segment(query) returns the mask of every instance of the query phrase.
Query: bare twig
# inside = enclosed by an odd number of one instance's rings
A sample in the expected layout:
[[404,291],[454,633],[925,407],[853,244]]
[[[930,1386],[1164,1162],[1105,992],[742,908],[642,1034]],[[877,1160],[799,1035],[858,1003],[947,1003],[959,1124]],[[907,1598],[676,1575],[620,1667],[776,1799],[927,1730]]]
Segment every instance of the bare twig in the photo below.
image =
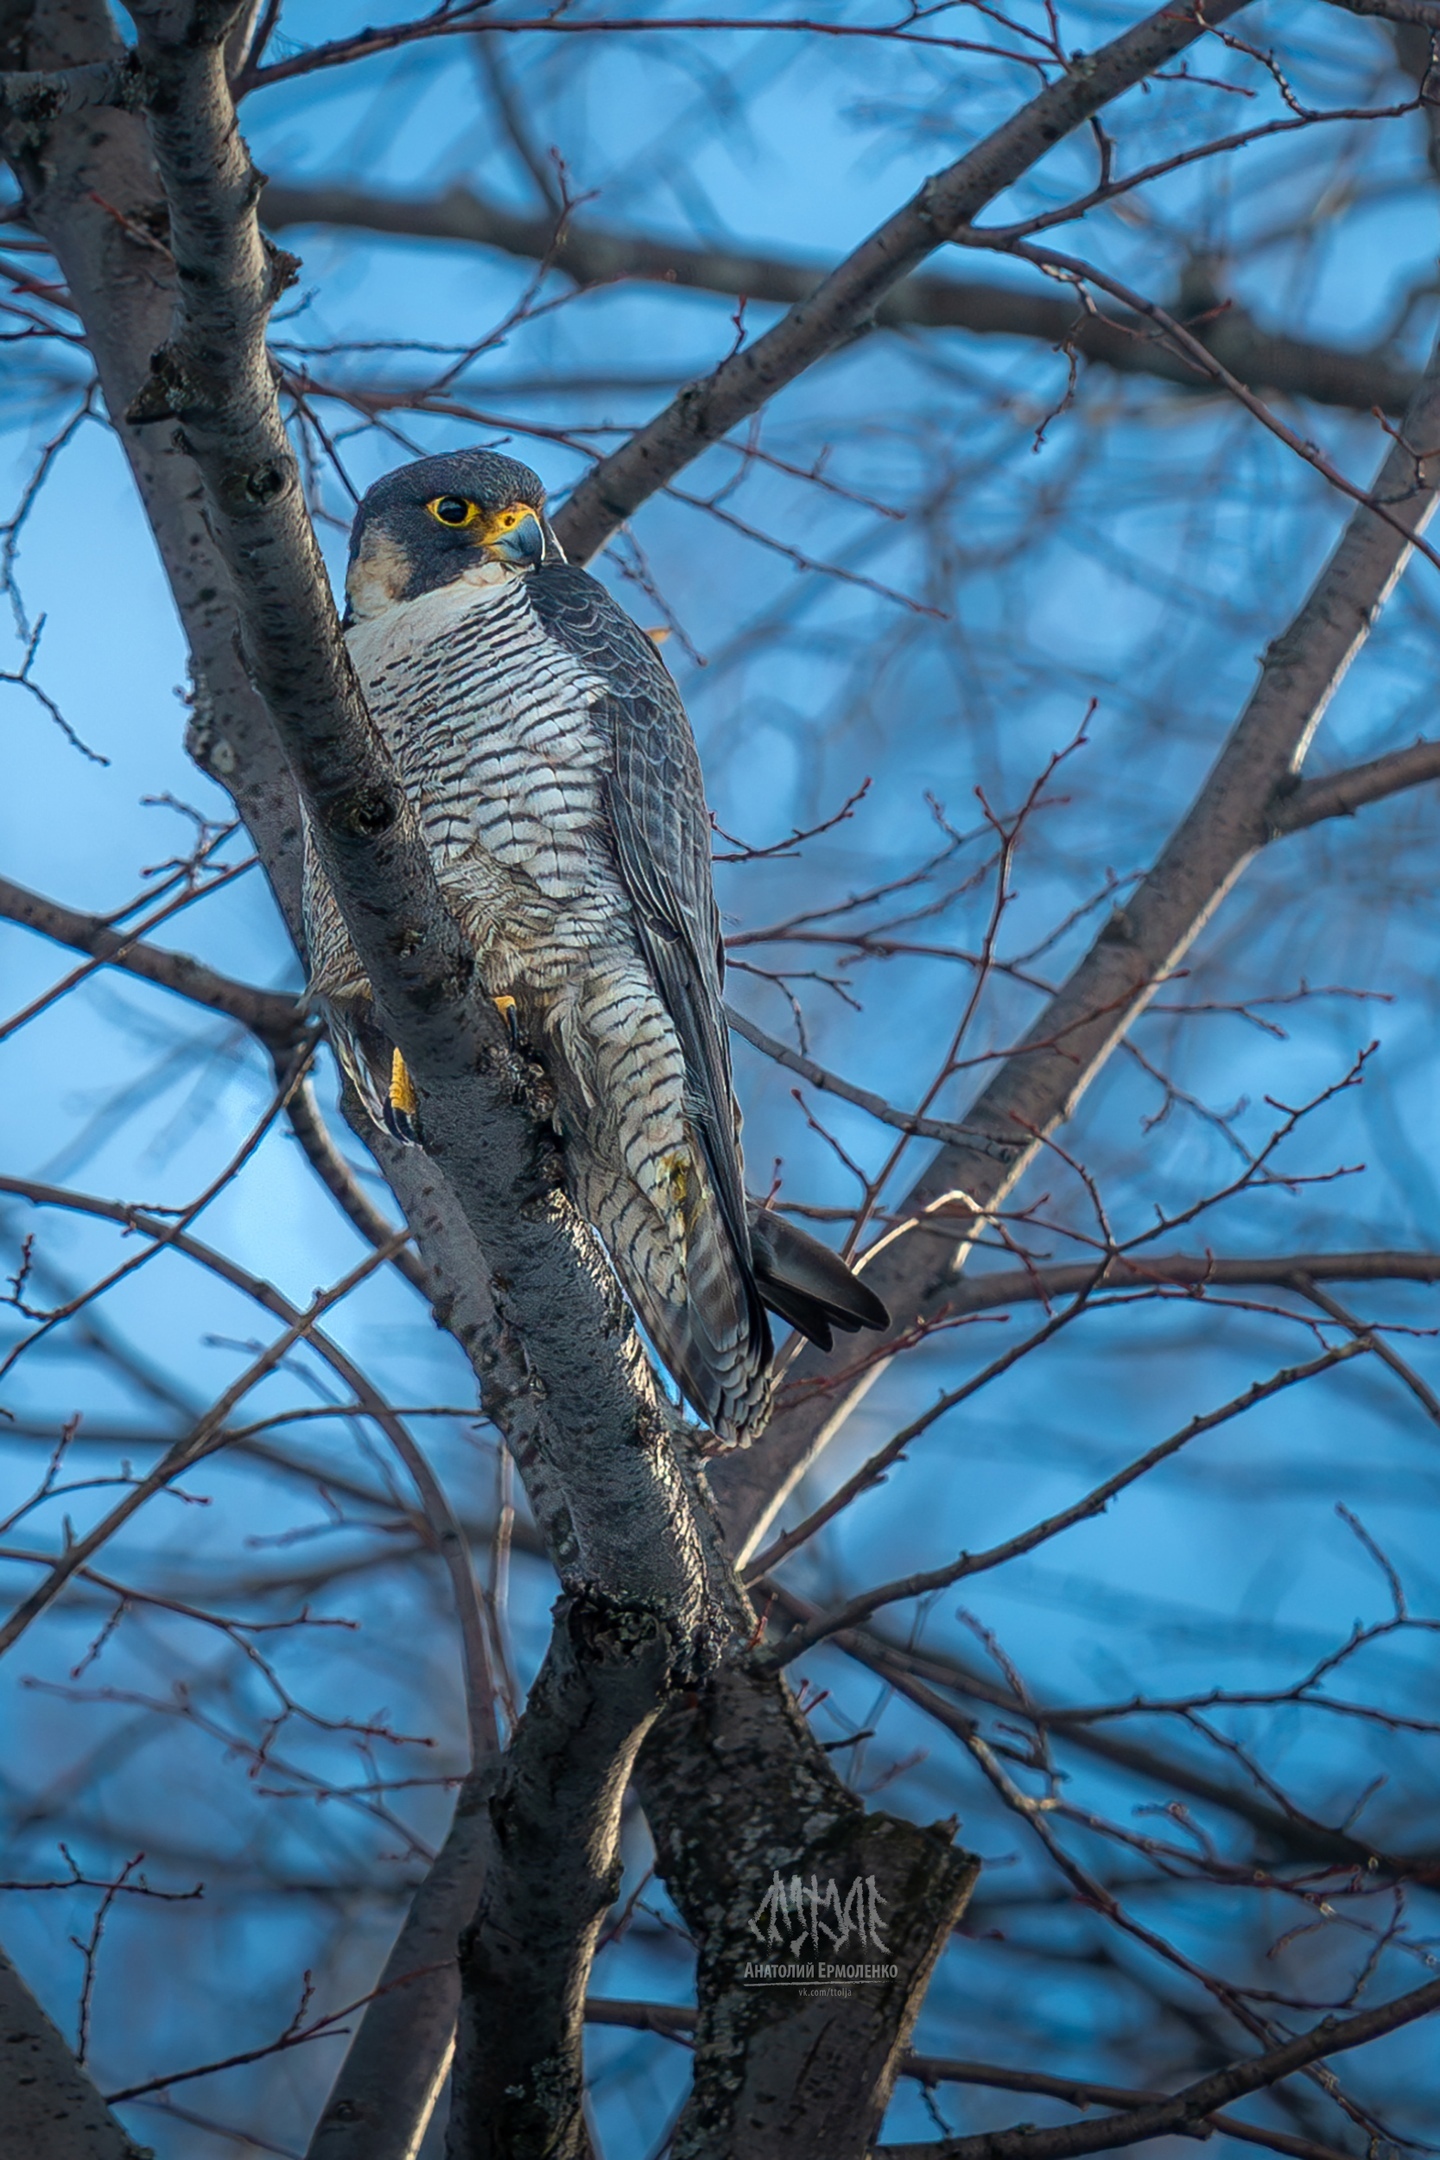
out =
[[1380,2007],[1345,2019],[1327,2017],[1313,2031],[1200,2079],[1173,2096],[1095,2120],[1044,2131],[1025,2127],[926,2144],[881,2147],[876,2160],[1069,2160],[1193,2128],[1228,2101],[1269,2088],[1295,2072],[1343,2050],[1366,2044],[1440,2009],[1440,1980],[1435,1980]]
[[854,1597],[835,1611],[792,1632],[771,1648],[757,1653],[757,1661],[772,1669],[781,1667],[829,1635],[862,1622],[884,1604],[925,1595],[1001,1565],[1104,1511],[1117,1494],[1179,1451],[1193,1439],[1241,1415],[1253,1407],[1374,1347],[1368,1337],[1347,1341],[1300,1366],[1284,1369],[1213,1411],[1201,1414],[1095,1487],[1080,1500],[996,1546],[976,1554],[964,1554],[945,1567],[919,1572]]
[[647,499],[717,439],[871,320],[878,305],[932,250],[971,222],[985,204],[1013,183],[1066,134],[1205,35],[1205,28],[1238,13],[1245,0],[1210,0],[1205,10],[1163,6],[1049,86],[967,155],[936,175],[777,324],[726,361],[705,382],[689,385],[673,403],[582,480],[555,522],[572,557],[584,561]]
[[[525,216],[458,183],[432,198],[384,195],[340,184],[272,181],[262,201],[262,219],[273,230],[321,226],[474,244],[533,261],[551,255],[555,268],[586,289],[625,279],[794,306],[805,302],[829,273],[828,264],[723,247],[702,248],[572,218],[557,244],[553,219]],[[1076,311],[1073,302],[1044,291],[948,276],[904,278],[872,312],[876,328],[956,328],[981,337],[1025,338],[1049,350],[1062,347],[1121,374],[1155,377],[1178,388],[1194,388],[1194,369],[1145,332],[1144,318],[1122,312]],[[1214,332],[1230,371],[1246,383],[1322,404],[1399,415],[1414,392],[1415,378],[1386,351],[1353,351],[1264,328],[1232,306]]]

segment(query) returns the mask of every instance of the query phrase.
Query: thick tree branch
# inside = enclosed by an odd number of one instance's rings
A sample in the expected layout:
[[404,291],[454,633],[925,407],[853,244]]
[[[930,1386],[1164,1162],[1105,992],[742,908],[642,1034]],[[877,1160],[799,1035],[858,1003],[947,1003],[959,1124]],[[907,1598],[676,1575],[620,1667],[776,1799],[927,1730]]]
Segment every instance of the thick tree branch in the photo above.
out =
[[[229,573],[250,673],[273,719],[307,801],[317,844],[390,1035],[400,1044],[417,1085],[428,1155],[439,1161],[491,1263],[525,1399],[544,1387],[547,1437],[563,1450],[568,1512],[583,1555],[579,1579],[670,1612],[679,1634],[699,1642],[705,1601],[696,1540],[670,1453],[669,1422],[598,1247],[547,1173],[540,1124],[516,1096],[518,1075],[493,1009],[473,979],[473,957],[447,913],[416,820],[366,712],[347,657],[277,403],[264,340],[268,313],[289,272],[263,246],[253,208],[259,185],[236,126],[222,43],[235,10],[136,5],[141,58],[155,86],[150,130],[170,205],[170,239],[180,298],[171,334],[128,410],[131,425],[177,419],[205,483],[209,526]],[[515,1397],[496,1367],[487,1377],[485,1406],[503,1427],[514,1419]]]
[[1440,743],[1423,740],[1360,765],[1304,781],[1277,797],[1270,810],[1270,824],[1277,835],[1298,831],[1335,816],[1353,816],[1359,808],[1440,778]]
[[0,2139],[7,2160],[145,2160],[144,2150],[132,2141],[74,2057],[72,2050],[30,1993],[14,1966],[0,1949]]
[[[457,184],[429,199],[388,196],[345,185],[269,182],[261,202],[261,217],[268,230],[321,226],[490,247],[523,260],[547,261],[583,289],[624,279],[790,307],[806,303],[832,271],[823,263],[719,247],[703,248],[574,219],[558,227],[554,216],[525,216]],[[1053,290],[947,277],[906,277],[872,312],[876,327],[954,328],[976,335],[1020,338],[1068,350],[1120,373],[1150,376],[1190,390],[1201,388],[1194,369],[1158,339],[1139,315],[1086,311]],[[1351,351],[1265,329],[1236,304],[1206,319],[1198,334],[1231,373],[1255,388],[1359,411],[1403,412],[1417,379],[1386,352]]]
[[[1273,805],[1293,780],[1324,711],[1405,565],[1411,548],[1392,520],[1422,531],[1435,506],[1440,456],[1420,461],[1408,446],[1440,441],[1440,356],[1437,351],[1377,476],[1374,492],[1390,507],[1389,520],[1360,505],[1296,617],[1263,655],[1260,678],[1197,798],[1124,908],[1115,911],[1069,979],[1050,1000],[962,1121],[982,1134],[981,1144],[942,1146],[902,1203],[906,1225],[870,1260],[865,1277],[895,1315],[895,1335],[950,1309],[956,1278],[989,1211],[1002,1202],[1052,1130],[1071,1115],[1085,1089],[1272,832]],[[738,1544],[748,1553],[790,1487],[879,1370],[877,1360],[848,1377],[844,1357],[806,1353],[792,1370],[808,1387],[794,1408],[772,1423],[763,1452],[716,1466],[713,1482]]]
[[674,1651],[654,1618],[585,1598],[565,1598],[559,1604],[549,1649],[503,1763],[488,1808],[487,1871],[478,1911],[461,1944],[461,2007],[447,2152],[453,2160],[580,2160],[590,2151],[582,2104],[584,1989],[601,1923],[619,1888],[619,1834],[622,1797],[641,1742],[659,1711]]
[[1226,1258],[1208,1254],[1122,1253],[1100,1264],[1069,1264],[987,1272],[958,1279],[951,1290],[949,1310],[956,1315],[1030,1302],[1055,1302],[1112,1289],[1132,1295],[1147,1288],[1178,1289],[1203,1294],[1206,1290],[1258,1286],[1293,1288],[1303,1295],[1303,1281],[1440,1281],[1440,1253],[1379,1250],[1350,1252],[1281,1254]]
[[[488,1269],[457,1234],[431,1162],[445,1142],[430,1128],[431,1155],[409,1172],[408,1211],[423,1234],[436,1223],[458,1266],[432,1283],[437,1307],[472,1352],[488,1406],[507,1430],[561,1569],[655,1614],[649,1623],[666,1646],[666,1670],[693,1657],[705,1624],[705,1595],[684,1497],[669,1455],[669,1425],[598,1253],[547,1184],[533,1123],[516,1093],[491,1011],[468,995],[469,959],[442,909],[427,859],[352,682],[277,411],[263,345],[264,316],[278,286],[254,226],[249,168],[230,113],[216,19],[191,43],[184,23],[153,15],[144,26],[158,87],[154,125],[172,188],[170,232],[181,288],[204,297],[165,346],[131,413],[132,426],[171,409],[212,484],[206,523],[228,546],[232,588],[242,593],[248,662],[288,736],[337,885],[367,915],[357,936],[382,1001],[409,1002],[417,1036],[395,1027],[420,1072],[426,1036],[441,1058],[463,1139],[445,1166],[472,1198],[482,1181],[488,1195],[470,1228],[491,1231],[508,1279],[503,1314]],[[445,2070],[455,1989],[425,1982],[372,2007],[325,2115],[323,2150],[388,2159],[417,2145]],[[407,1960],[417,1934],[453,1943],[473,1906],[474,1854],[461,1819],[457,1863],[432,1878],[395,1955]],[[235,735],[202,706],[197,736],[223,778],[235,777]],[[105,326],[113,283],[102,274],[80,282],[93,331]],[[406,2076],[376,2078],[371,2046],[403,2046]],[[293,863],[293,811],[287,829],[267,821],[277,869]],[[138,345],[109,353],[111,410]],[[545,1350],[543,1315],[528,1325],[528,1304],[543,1302],[568,1379]],[[556,1490],[569,1442],[567,1493]]]
[[74,910],[0,876],[0,917],[31,929],[48,938],[240,1022],[273,1054],[290,1055],[307,1031],[304,1016],[296,997],[260,989],[225,976],[184,953],[173,952],[113,928],[103,917]]
[[483,1885],[487,1845],[486,1805],[498,1767],[493,1761],[470,1776],[460,1793],[446,1840],[416,1892],[307,2151],[310,2160],[353,2160],[356,2154],[384,2155],[384,2160],[414,2160],[451,2063],[460,1995],[458,1956],[460,1931],[477,1906]]
[[10,71],[0,72],[0,128],[15,128],[21,136],[48,130],[56,121],[97,106],[136,110],[144,103],[148,84],[132,52],[115,58],[66,69]]
[[1440,7],[1435,0],[1328,0],[1328,4],[1342,8],[1347,12],[1427,29],[1434,34],[1440,34]]
[[1174,1],[1075,65],[964,157],[926,181],[911,201],[884,223],[777,324],[727,359],[708,379],[687,387],[666,409],[585,476],[555,520],[571,557],[586,561],[645,500],[714,442],[839,344],[868,327],[881,303],[930,254],[1073,130],[1203,36],[1207,23],[1219,23],[1238,13],[1247,0],[1209,0],[1204,10]]
[[[866,1819],[853,1801],[844,1804],[819,1766],[823,1761],[782,1694],[773,1688],[761,1692],[742,1676],[734,1682],[736,1692],[749,1685],[755,1698],[744,1737],[761,1794],[751,1817],[737,1826],[713,1800],[721,1792],[733,1808],[735,1755],[728,1744],[740,1729],[732,1719],[736,1697],[720,1691],[696,1705],[690,1732],[703,1728],[697,1740],[677,1742],[684,1770],[670,1815],[667,1845],[675,1880],[699,1914],[718,1918],[722,1938],[730,1921],[754,1909],[754,1870],[767,1848],[777,1849],[791,1829],[808,1857],[813,1851],[810,1835],[818,1818],[827,1837],[835,1824],[836,1847],[850,1861],[867,1851],[857,1829]],[[822,2038],[835,2071],[832,2116],[848,2111],[826,2150],[827,2158],[852,2149],[858,2118],[891,2069],[893,2012],[903,2014],[918,1995],[932,1950],[930,1936],[921,1941],[920,1918],[929,1926],[943,1900],[935,1897],[935,1882],[945,1880],[944,1866],[953,1866],[941,1839],[931,1839],[939,1863],[922,1884],[915,1904],[917,1956],[909,1962],[904,2000],[887,2007],[886,2019],[869,2035],[859,2077],[840,2045],[848,2035],[842,2021],[811,2029],[810,2043]],[[769,2037],[762,2033],[754,2047],[736,2015],[732,1998],[713,2014],[708,2039],[706,2106],[725,2075],[736,2075],[767,2091],[761,2052]],[[217,723],[203,713],[197,741],[221,743],[233,758],[237,788],[255,784],[254,776],[267,770],[263,753],[237,755],[234,746],[242,700],[238,692],[227,714]],[[722,1853],[729,1907],[701,1877],[695,1828],[703,1822],[710,1830],[710,1850]],[[908,1846],[892,1824],[888,1831],[895,1849],[892,1883],[915,1877],[917,1848],[925,1833],[910,1831]],[[769,2143],[762,2148],[794,2152],[800,2148],[763,2124]],[[277,872],[283,876],[288,836],[279,830],[275,856]],[[792,2027],[785,2035],[791,2064],[798,2059],[796,2042],[806,2036]],[[443,1093],[450,1083],[437,1052],[435,1094]],[[723,1940],[710,1968],[715,1978],[723,1979]],[[1007,1150],[1016,1143],[1008,1128],[1000,1144]],[[876,1824],[867,1833],[877,1843],[885,1831]],[[111,380],[116,383],[124,370],[112,363]],[[440,1181],[425,1165],[419,1165],[420,1174]],[[653,1812],[664,1818],[663,1793]],[[723,1780],[714,1775],[716,1762],[724,1766]],[[274,789],[273,801],[283,803],[283,790]],[[133,379],[120,386],[126,396],[133,387]],[[815,2059],[812,2043],[805,2059]],[[98,279],[90,289],[98,298]],[[435,1204],[443,1211],[443,1194]]]
[[[17,160],[28,212],[57,252],[92,349],[116,432],[130,461],[189,642],[194,689],[187,745],[199,764],[230,794],[256,845],[296,944],[300,942],[300,830],[296,792],[269,720],[240,659],[233,599],[206,521],[203,493],[186,449],[176,432],[127,425],[124,412],[168,330],[172,302],[170,266],[109,213],[108,204],[126,205],[136,223],[155,216],[162,198],[142,123],[130,114],[100,112],[51,130],[40,155]],[[507,1408],[507,1438],[526,1471],[531,1502],[557,1563],[580,1569],[584,1559],[540,1438],[547,1407],[533,1391],[523,1351],[497,1310],[486,1258],[436,1166],[422,1151],[398,1147],[360,1120],[360,1136],[379,1158],[423,1254],[423,1287],[438,1321],[451,1332],[481,1377],[498,1380]],[[326,2160],[391,2160],[418,2144],[449,2057],[458,1980],[452,1971],[438,2008],[428,1982],[370,2003],[330,2098]],[[118,42],[103,5],[12,16],[5,26],[15,58],[50,66],[119,56]],[[418,1936],[402,1931],[394,1953],[406,1972],[431,1960],[409,1956],[413,1941],[455,1940],[473,1908],[466,1821],[457,1820],[452,1838],[463,1848],[452,1871],[443,1852],[414,1916]],[[395,2044],[408,2068],[404,2077],[378,2073],[376,2049]]]
[[[653,1730],[637,1764],[637,1782],[656,1846],[657,1867],[699,1945],[699,2008],[691,2094],[673,2135],[672,2160],[712,2160],[717,2152],[743,2153],[746,2160],[862,2160],[884,2111],[935,1964],[969,1900],[979,1862],[952,1849],[953,1823],[925,1829],[867,1810],[840,1781],[788,1691],[752,1669],[742,1646],[758,1632],[757,1616],[726,1569],[725,1586],[734,1648],[704,1696],[673,1705]],[[751,1924],[776,1872],[832,1879],[844,1897],[856,1882],[872,1882],[882,1902],[894,1979],[830,1997],[745,1985],[745,1968],[756,1952]],[[721,1551],[714,1512],[703,1509],[701,1527]]]

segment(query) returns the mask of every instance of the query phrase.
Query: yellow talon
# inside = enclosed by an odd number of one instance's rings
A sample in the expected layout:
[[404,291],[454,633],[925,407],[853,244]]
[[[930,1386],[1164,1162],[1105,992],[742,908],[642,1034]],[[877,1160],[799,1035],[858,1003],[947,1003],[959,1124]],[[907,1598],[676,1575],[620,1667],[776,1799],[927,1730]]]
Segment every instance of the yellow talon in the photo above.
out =
[[507,994],[503,994],[493,998],[492,1002],[506,1023],[512,1047],[518,1047],[520,1036],[516,998]]
[[418,1108],[418,1101],[414,1087],[400,1051],[395,1048],[392,1052],[392,1067],[389,1091],[390,1106],[401,1117],[408,1120],[413,1118]]

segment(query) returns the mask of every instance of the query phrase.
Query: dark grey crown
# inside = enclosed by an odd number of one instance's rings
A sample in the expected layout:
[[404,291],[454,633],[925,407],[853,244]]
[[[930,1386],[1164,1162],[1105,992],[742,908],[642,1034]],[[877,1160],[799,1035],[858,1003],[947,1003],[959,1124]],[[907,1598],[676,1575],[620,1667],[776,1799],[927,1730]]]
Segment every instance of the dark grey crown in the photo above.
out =
[[366,526],[373,523],[409,525],[405,513],[419,510],[437,497],[452,494],[475,501],[483,511],[497,514],[514,502],[523,501],[542,511],[546,499],[543,484],[531,468],[500,453],[482,450],[459,450],[414,461],[383,477],[365,492],[352,527],[350,555],[353,561]]

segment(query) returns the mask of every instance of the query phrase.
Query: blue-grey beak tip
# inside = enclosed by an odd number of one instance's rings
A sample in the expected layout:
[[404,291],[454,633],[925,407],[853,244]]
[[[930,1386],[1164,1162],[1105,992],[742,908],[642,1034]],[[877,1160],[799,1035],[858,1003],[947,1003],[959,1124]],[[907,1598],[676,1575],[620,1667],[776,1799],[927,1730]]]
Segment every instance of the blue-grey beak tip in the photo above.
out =
[[509,563],[521,568],[533,568],[544,562],[548,553],[545,529],[539,513],[533,513],[523,518],[521,522],[502,538],[490,544],[493,552]]

